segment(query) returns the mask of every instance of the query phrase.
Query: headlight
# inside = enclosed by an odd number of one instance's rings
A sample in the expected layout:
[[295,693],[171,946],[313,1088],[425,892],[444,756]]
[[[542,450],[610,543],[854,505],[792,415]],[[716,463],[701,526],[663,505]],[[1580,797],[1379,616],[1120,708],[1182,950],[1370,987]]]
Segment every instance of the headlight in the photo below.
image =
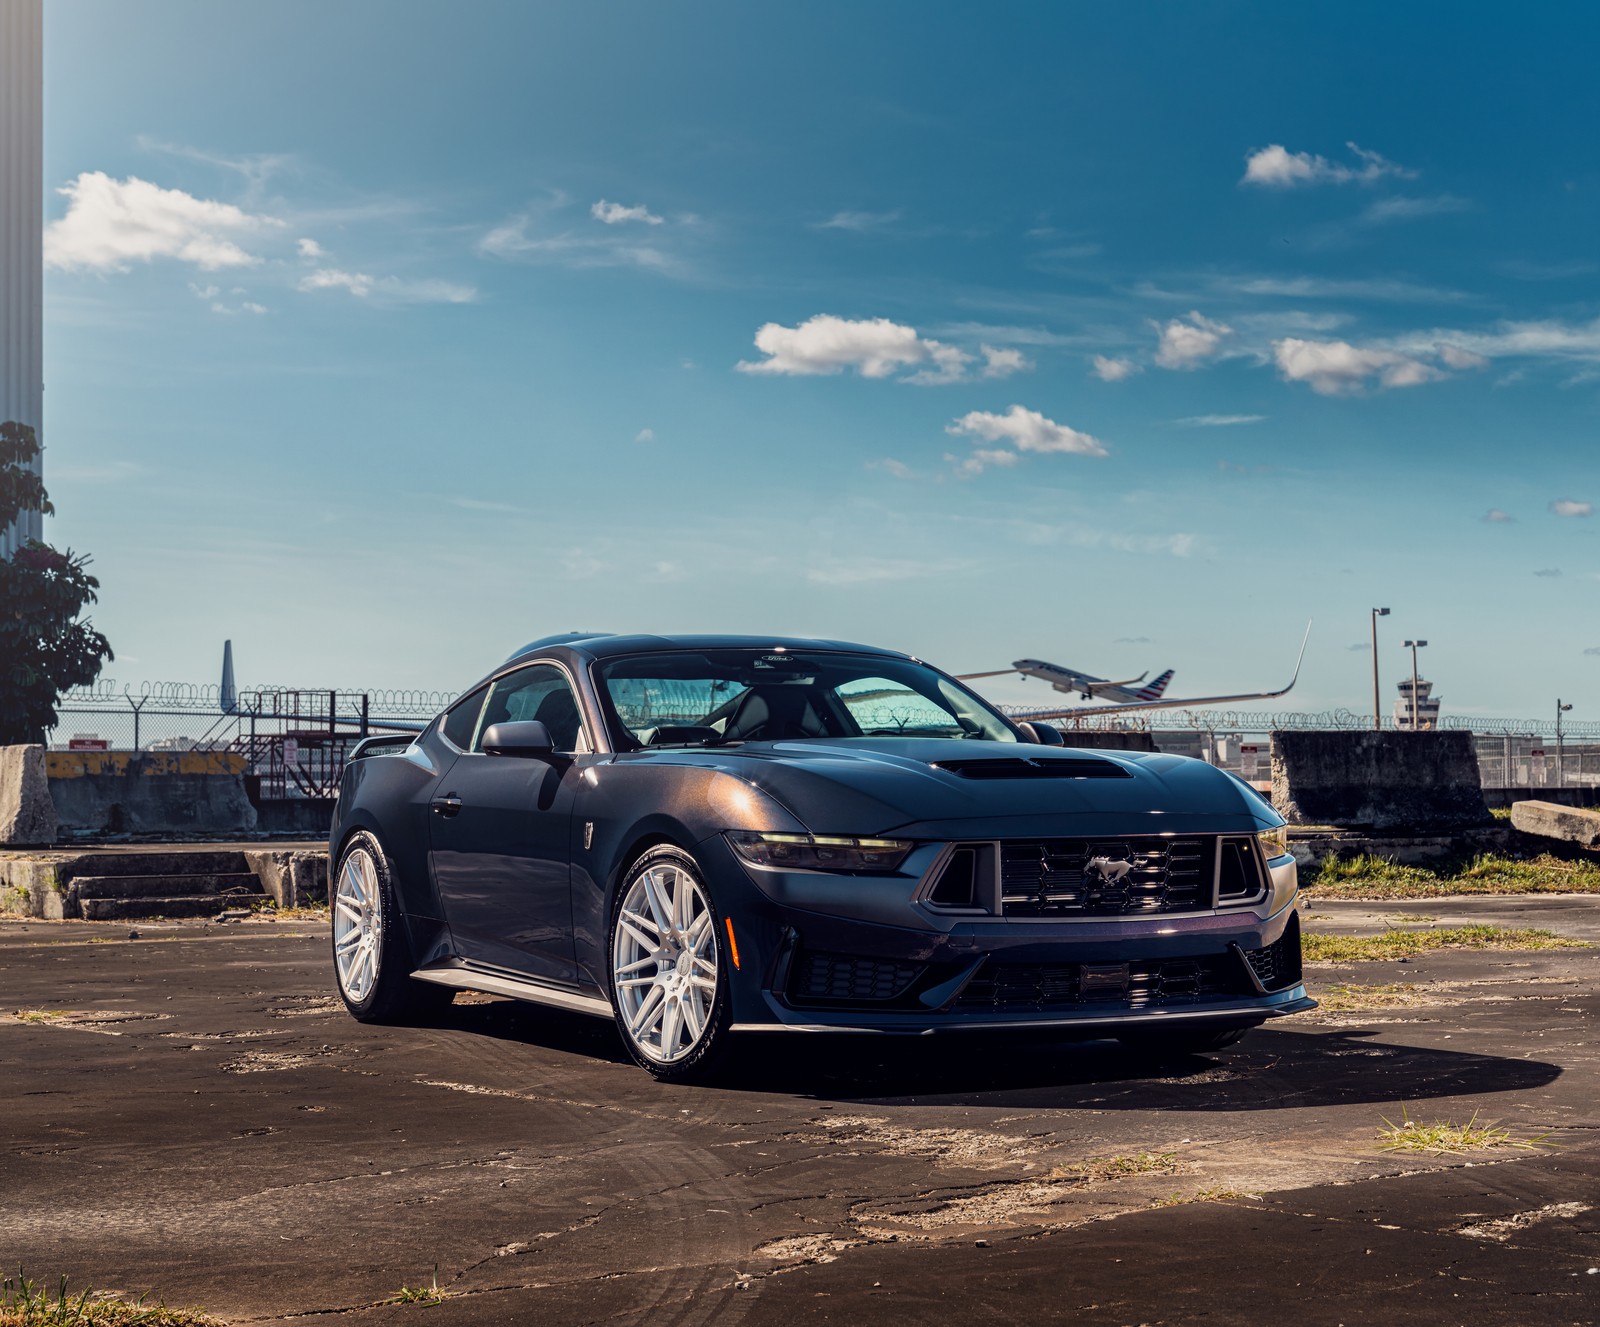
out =
[[915,846],[911,841],[852,837],[746,831],[730,831],[726,836],[741,858],[754,865],[783,868],[851,872],[893,872]]
[[1256,836],[1265,856],[1269,860],[1287,855],[1289,851],[1287,825],[1282,825],[1275,828],[1258,832]]

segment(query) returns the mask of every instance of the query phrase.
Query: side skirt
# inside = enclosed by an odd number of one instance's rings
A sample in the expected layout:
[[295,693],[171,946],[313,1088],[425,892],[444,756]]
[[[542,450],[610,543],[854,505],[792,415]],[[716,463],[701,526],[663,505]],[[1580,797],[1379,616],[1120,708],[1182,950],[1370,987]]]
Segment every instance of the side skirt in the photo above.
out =
[[549,986],[530,980],[474,969],[455,960],[418,969],[409,975],[414,979],[459,989],[471,989],[609,1019],[614,1017],[612,1006],[606,1000],[569,989]]

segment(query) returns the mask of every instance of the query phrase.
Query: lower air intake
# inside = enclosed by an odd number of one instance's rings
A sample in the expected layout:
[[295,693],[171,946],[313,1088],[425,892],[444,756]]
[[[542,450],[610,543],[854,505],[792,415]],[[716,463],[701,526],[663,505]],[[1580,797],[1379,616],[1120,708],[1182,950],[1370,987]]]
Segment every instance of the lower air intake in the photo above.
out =
[[922,966],[860,956],[823,952],[802,953],[795,962],[789,992],[791,1000],[797,1003],[887,1003],[901,996],[923,971]]

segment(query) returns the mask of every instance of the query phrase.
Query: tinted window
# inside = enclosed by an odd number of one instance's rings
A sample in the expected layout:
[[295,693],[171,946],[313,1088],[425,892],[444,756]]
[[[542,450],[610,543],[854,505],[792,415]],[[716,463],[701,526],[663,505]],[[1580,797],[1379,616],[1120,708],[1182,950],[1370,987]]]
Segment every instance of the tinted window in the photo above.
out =
[[479,712],[488,688],[482,686],[461,700],[447,712],[440,729],[445,738],[462,751],[467,750],[471,745]]
[[547,726],[559,752],[579,750],[581,726],[578,707],[570,685],[564,673],[553,665],[537,664],[506,675],[494,683],[471,749],[479,751],[483,733],[494,723],[537,720]]

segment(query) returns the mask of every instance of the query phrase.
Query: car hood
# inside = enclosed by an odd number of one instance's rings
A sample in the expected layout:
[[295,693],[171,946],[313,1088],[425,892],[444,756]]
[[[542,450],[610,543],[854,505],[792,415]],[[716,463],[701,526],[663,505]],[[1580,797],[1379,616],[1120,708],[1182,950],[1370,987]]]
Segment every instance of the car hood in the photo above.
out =
[[1258,794],[1230,775],[1199,760],[1167,755],[1034,746],[1030,744],[942,739],[874,738],[831,741],[751,742],[728,748],[646,750],[619,757],[619,761],[716,769],[740,779],[778,801],[813,832],[871,835],[895,833],[925,837],[1221,832],[1253,832],[1282,822]]

